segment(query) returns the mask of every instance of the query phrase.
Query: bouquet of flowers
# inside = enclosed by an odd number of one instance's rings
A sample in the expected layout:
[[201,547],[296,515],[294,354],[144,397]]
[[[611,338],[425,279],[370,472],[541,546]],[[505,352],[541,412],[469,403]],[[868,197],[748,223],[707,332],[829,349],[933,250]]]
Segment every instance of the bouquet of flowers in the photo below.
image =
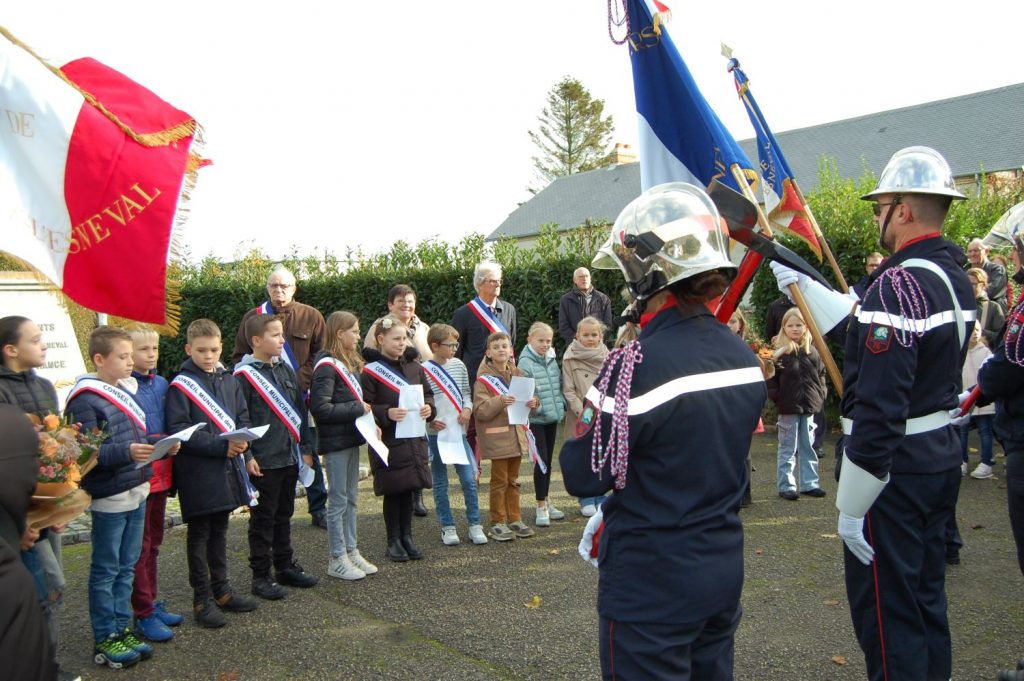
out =
[[84,432],[79,424],[73,424],[52,413],[41,419],[34,415],[29,415],[37,431],[39,439],[38,455],[39,459],[36,489],[29,509],[28,520],[32,528],[39,529],[65,523],[82,513],[91,501],[90,496],[79,487],[80,480],[97,464],[99,447],[105,436],[100,431]]

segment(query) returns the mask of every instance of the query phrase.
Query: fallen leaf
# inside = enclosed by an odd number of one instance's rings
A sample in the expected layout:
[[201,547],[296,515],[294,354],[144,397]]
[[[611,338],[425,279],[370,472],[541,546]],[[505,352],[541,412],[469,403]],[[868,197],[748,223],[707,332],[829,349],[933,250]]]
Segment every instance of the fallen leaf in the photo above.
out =
[[840,601],[835,599],[831,599],[823,601],[823,604],[827,606],[836,606],[840,604]]
[[764,554],[764,550],[762,549],[756,549],[754,554],[759,556]]
[[217,681],[238,681],[239,677],[239,673],[235,672],[223,672],[218,675]]
[[820,535],[821,538],[828,539],[834,539],[838,538],[838,535],[834,533],[825,533]]
[[844,656],[840,655],[835,655],[830,658],[831,662],[839,666],[844,666],[847,664],[847,660]]
[[539,595],[534,595],[528,602],[524,603],[524,607],[531,609],[536,609],[541,606],[542,600]]
[[984,529],[984,526],[980,524],[975,524],[974,526],[973,524],[971,529],[975,530]]
[[560,549],[556,548],[555,548],[548,550],[548,554],[553,556],[561,554],[560,553]]

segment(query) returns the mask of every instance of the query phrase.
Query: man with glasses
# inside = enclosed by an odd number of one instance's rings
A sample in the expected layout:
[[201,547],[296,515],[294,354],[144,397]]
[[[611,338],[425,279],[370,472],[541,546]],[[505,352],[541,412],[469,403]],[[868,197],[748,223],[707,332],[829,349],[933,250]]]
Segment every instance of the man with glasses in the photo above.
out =
[[[296,281],[294,274],[282,265],[272,271],[267,280],[268,300],[245,313],[239,326],[232,355],[232,363],[237,364],[244,355],[252,352],[250,339],[246,337],[245,328],[247,320],[255,314],[275,314],[282,320],[285,334],[285,347],[280,358],[289,363],[297,375],[300,390],[307,396],[313,370],[313,360],[323,347],[325,340],[326,326],[324,317],[317,309],[295,301]],[[314,525],[326,530],[326,508],[327,494],[319,458],[313,455],[307,463],[315,472],[314,482],[307,489],[308,508]]]
[[970,241],[967,250],[967,258],[968,262],[966,268],[982,268],[988,276],[988,283],[986,287],[986,292],[988,299],[997,303],[1005,315],[1008,309],[1007,290],[1007,276],[1005,268],[1001,265],[987,258],[989,249],[981,239],[975,238]]
[[473,285],[477,292],[477,297],[455,310],[451,324],[458,332],[460,345],[456,352],[455,356],[466,364],[469,375],[470,385],[474,385],[479,367],[484,358],[487,337],[492,333],[502,331],[508,334],[514,346],[516,342],[517,311],[513,305],[499,298],[502,284],[502,270],[499,264],[485,261],[478,264],[474,272]]

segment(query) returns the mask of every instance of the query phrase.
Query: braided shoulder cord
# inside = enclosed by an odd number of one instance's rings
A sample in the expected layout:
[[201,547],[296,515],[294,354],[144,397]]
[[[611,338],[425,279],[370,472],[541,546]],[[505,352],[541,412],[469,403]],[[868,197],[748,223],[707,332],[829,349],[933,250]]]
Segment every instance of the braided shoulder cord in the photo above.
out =
[[[633,341],[609,353],[597,382],[598,398],[596,409],[591,455],[593,472],[600,474],[606,461],[610,460],[610,471],[615,478],[615,489],[621,489],[625,486],[629,452],[628,442],[629,436],[628,411],[631,386],[635,365],[643,361],[643,357],[639,342]],[[621,361],[621,367],[615,389],[613,414],[607,449],[602,443],[602,424],[601,411],[608,392],[608,385],[616,365]]]
[[[884,271],[876,280],[865,294],[864,299],[877,289],[880,301],[884,312],[891,317],[895,314],[904,318],[922,322],[921,330],[899,328],[895,336],[898,343],[905,348],[911,347],[916,339],[923,337],[926,331],[923,322],[929,318],[929,310],[923,290],[915,277],[903,266],[895,266]],[[897,300],[897,310],[891,310],[881,289],[882,283],[887,281]],[[892,325],[895,331],[898,326]]]
[[[626,43],[629,38],[631,27],[629,15],[625,0],[608,0],[608,30],[610,39],[614,44],[619,45]],[[621,27],[626,26],[626,32],[624,37],[620,39],[616,38],[613,32],[613,27]]]
[[[1024,317],[1024,302],[1021,302],[1012,309],[1007,317],[1007,324],[1004,341],[1007,360],[1012,363],[1018,366],[1024,367],[1024,341],[1022,341],[1022,335],[1020,326]],[[1014,331],[1013,326],[1019,327]]]

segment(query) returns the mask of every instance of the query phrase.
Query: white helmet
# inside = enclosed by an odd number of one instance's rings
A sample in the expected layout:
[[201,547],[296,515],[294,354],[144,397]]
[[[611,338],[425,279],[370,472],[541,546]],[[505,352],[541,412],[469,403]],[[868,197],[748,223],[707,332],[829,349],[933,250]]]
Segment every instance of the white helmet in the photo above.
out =
[[610,237],[599,250],[592,263],[598,269],[621,269],[629,287],[638,300],[644,300],[673,283],[706,271],[721,270],[731,277],[737,268],[729,259],[727,226],[711,199],[701,188],[683,182],[673,182],[652,187],[628,204],[621,212],[611,230]]
[[875,189],[862,197],[862,200],[875,200],[879,195],[892,194],[927,194],[945,196],[955,199],[967,198],[956,189],[951,170],[944,157],[932,148],[921,146],[912,146],[897,151],[891,158],[882,171]]
[[1020,246],[1024,237],[1024,201],[1008,209],[992,227],[982,241],[984,245],[991,247],[1012,246],[1016,248]]

